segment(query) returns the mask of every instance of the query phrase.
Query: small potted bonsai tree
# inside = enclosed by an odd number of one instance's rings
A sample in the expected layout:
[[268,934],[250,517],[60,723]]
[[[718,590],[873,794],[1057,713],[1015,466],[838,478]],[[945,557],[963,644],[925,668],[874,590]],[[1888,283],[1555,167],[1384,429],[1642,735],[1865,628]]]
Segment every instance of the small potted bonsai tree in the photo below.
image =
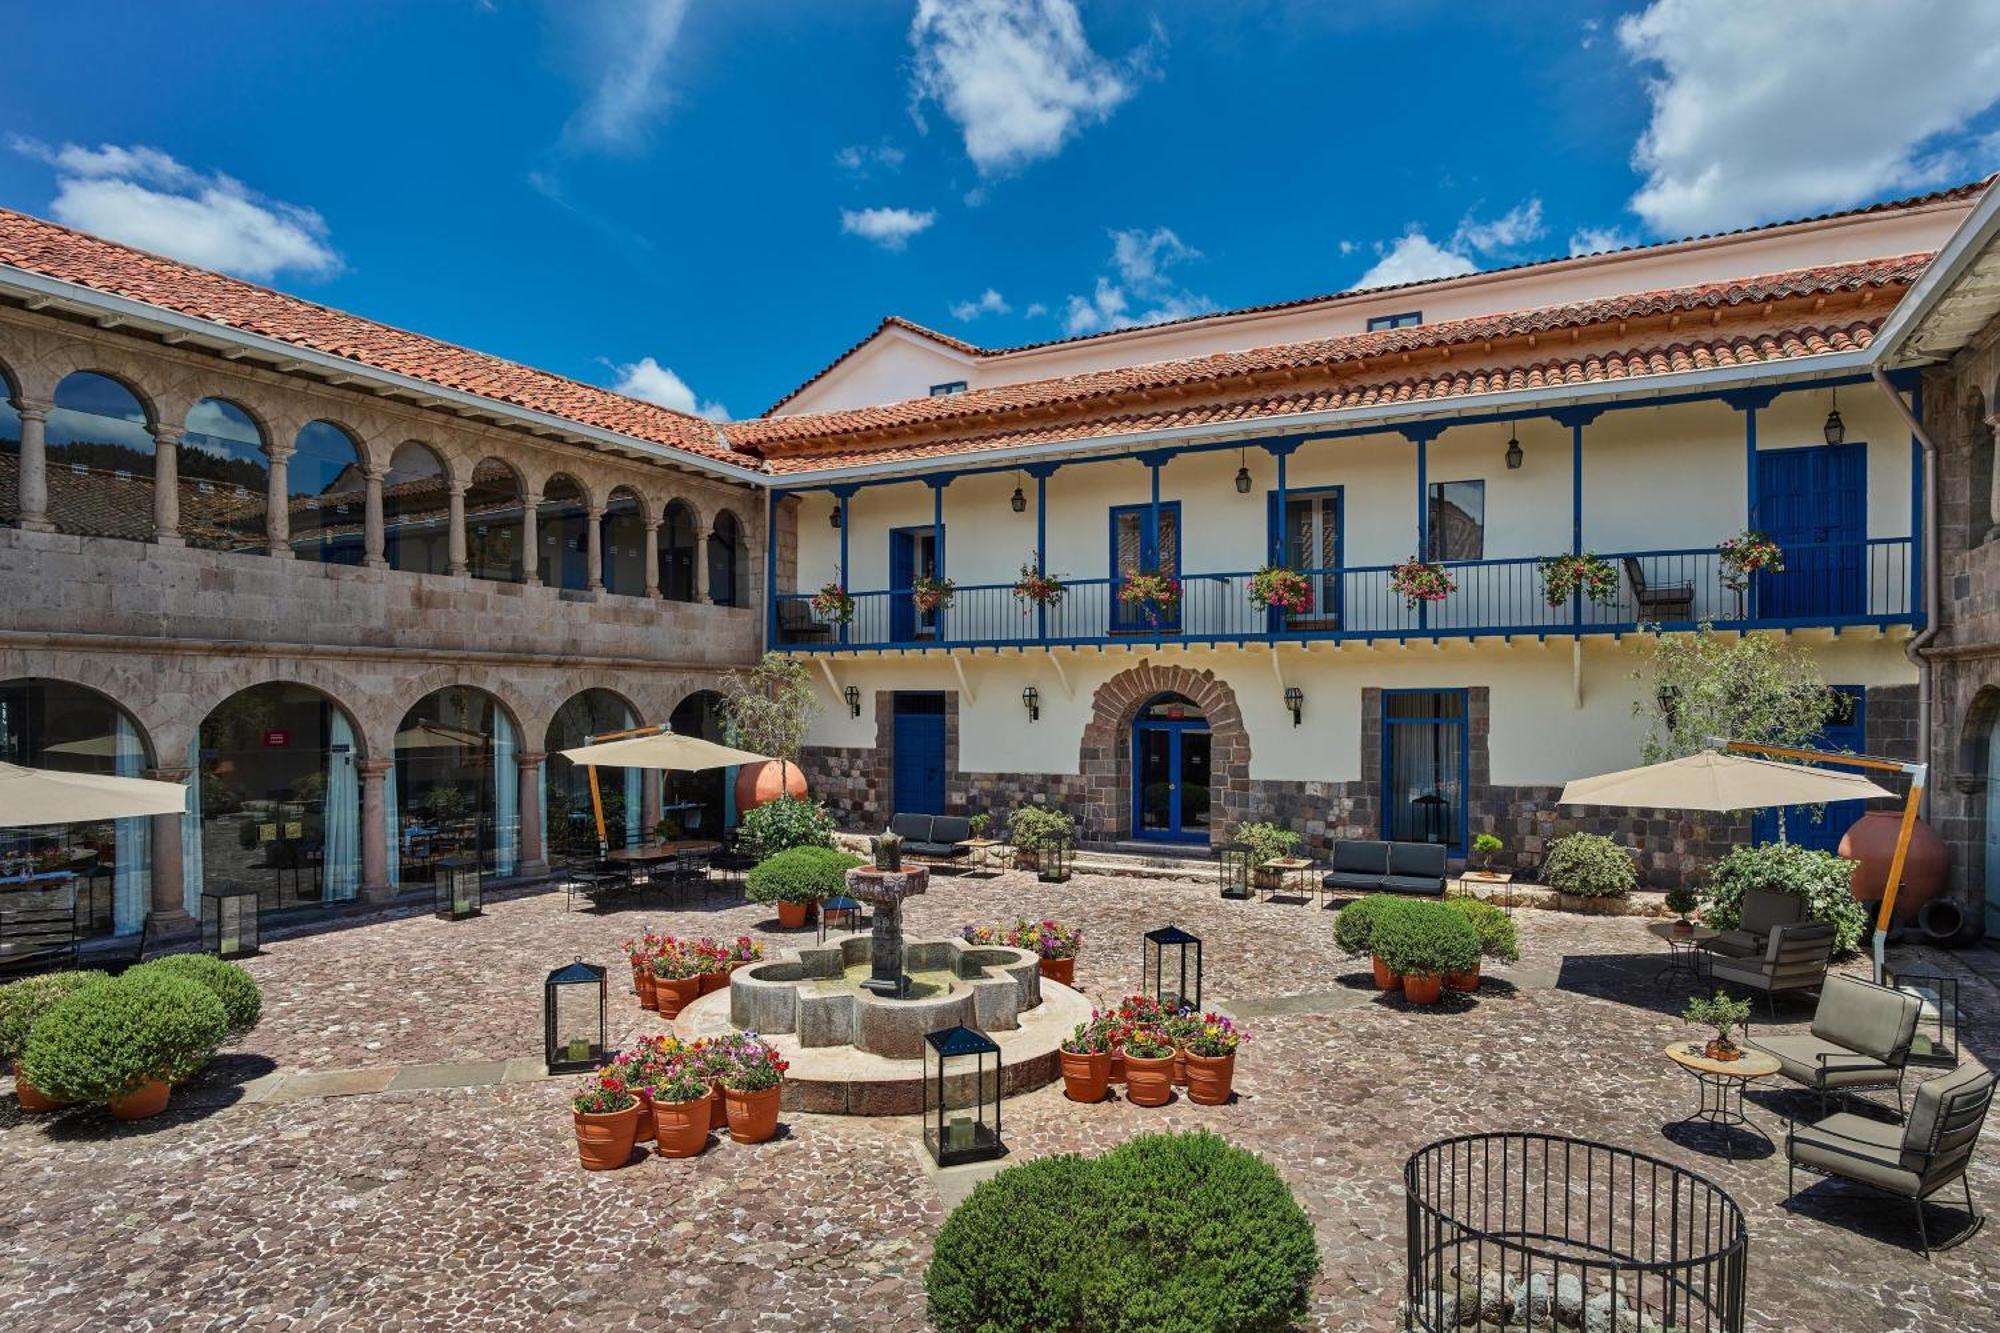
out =
[[1282,873],[1261,868],[1266,861],[1289,857],[1301,843],[1301,834],[1271,822],[1258,821],[1239,824],[1233,832],[1234,839],[1252,848],[1254,884],[1261,891],[1271,891],[1281,888]]
[[1686,885],[1676,885],[1666,891],[1664,898],[1666,907],[1675,913],[1678,919],[1672,928],[1676,935],[1687,935],[1693,930],[1690,915],[1698,907],[1700,899],[1696,890]]
[[1702,1054],[1712,1060],[1727,1062],[1740,1058],[1742,1052],[1732,1037],[1733,1032],[1746,1034],[1751,1005],[1748,999],[1733,999],[1719,989],[1711,998],[1695,997],[1690,1000],[1682,1016],[1686,1024],[1711,1027],[1716,1035],[1703,1046]]
[[1474,837],[1471,851],[1480,858],[1479,867],[1481,872],[1490,873],[1492,857],[1503,849],[1504,843],[1499,837],[1489,832],[1482,832]]
[[1465,973],[1476,967],[1480,956],[1480,939],[1474,927],[1463,915],[1439,903],[1411,903],[1377,923],[1372,940],[1373,950],[1403,981],[1404,999],[1413,1006],[1435,1004],[1441,996],[1445,976]]

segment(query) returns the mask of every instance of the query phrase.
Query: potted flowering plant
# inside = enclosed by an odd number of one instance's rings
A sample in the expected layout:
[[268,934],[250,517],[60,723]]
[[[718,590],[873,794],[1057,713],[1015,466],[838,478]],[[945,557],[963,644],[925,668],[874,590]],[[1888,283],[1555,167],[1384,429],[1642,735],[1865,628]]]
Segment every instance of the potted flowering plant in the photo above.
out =
[[833,580],[823,585],[812,597],[809,604],[814,615],[823,621],[845,625],[852,621],[855,610],[855,601],[839,580]]
[[661,1157],[676,1159],[695,1156],[705,1149],[711,1125],[710,1104],[713,1086],[706,1081],[704,1066],[695,1051],[684,1050],[667,1061],[651,1086],[651,1097],[656,1150]]
[[1066,1096],[1069,1100],[1085,1103],[1101,1102],[1108,1093],[1111,1057],[1115,1028],[1112,1017],[1094,1010],[1090,1022],[1077,1024],[1071,1035],[1060,1044],[1060,1061]]
[[1042,978],[1066,985],[1073,985],[1075,960],[1081,949],[1082,931],[1047,919],[1034,923],[1018,920],[1012,928],[967,925],[961,928],[961,936],[968,944],[996,945],[1016,948],[1037,954]]
[[1022,563],[1017,581],[1012,589],[1014,597],[1021,602],[1024,616],[1036,607],[1053,607],[1060,603],[1067,589],[1061,579],[1035,567],[1031,561]]
[[1265,566],[1252,575],[1248,587],[1248,595],[1253,608],[1261,612],[1276,608],[1289,614],[1300,614],[1311,611],[1313,604],[1311,586],[1303,573],[1283,566]]
[[699,995],[698,971],[693,950],[674,938],[667,936],[660,951],[650,960],[658,1011],[666,1020],[676,1018],[684,1007]]
[[591,1081],[572,1098],[573,1118],[582,1167],[587,1170],[608,1170],[626,1165],[632,1157],[640,1111],[640,1100],[615,1073],[608,1071]]
[[1760,572],[1782,573],[1785,568],[1782,549],[1761,531],[1748,529],[1723,541],[1717,546],[1721,567],[1721,581],[1728,588],[1740,592],[1747,588],[1753,575]]
[[1610,563],[1590,552],[1561,554],[1544,559],[1539,563],[1545,601],[1551,608],[1566,605],[1579,593],[1593,603],[1608,604],[1616,598],[1619,586],[1617,573]]
[[1157,1025],[1167,1017],[1168,1011],[1152,998],[1141,995],[1130,995],[1123,999],[1116,1010],[1107,1015],[1113,1035],[1110,1079],[1112,1083],[1126,1083],[1124,1052],[1125,1038],[1134,1027],[1141,1025]]
[[1235,1055],[1238,1048],[1250,1035],[1226,1016],[1208,1012],[1202,1016],[1196,1028],[1183,1044],[1186,1060],[1188,1097],[1195,1103],[1205,1105],[1225,1105],[1232,1095]]
[[732,972],[738,968],[763,958],[763,946],[746,935],[739,936],[735,942],[726,948],[727,971]]
[[1395,566],[1391,569],[1390,582],[1392,590],[1403,598],[1408,609],[1416,609],[1422,604],[1442,601],[1456,590],[1455,581],[1442,563],[1413,558]]
[[1174,1045],[1172,1080],[1175,1087],[1186,1086],[1188,1077],[1186,1058],[1186,1044],[1201,1028],[1201,1017],[1191,1009],[1184,1007],[1165,1018],[1159,1026]]
[[730,983],[727,965],[727,950],[710,938],[704,937],[693,944],[689,951],[689,960],[697,986],[697,995],[705,995],[726,987]]
[[929,576],[919,576],[912,581],[911,594],[913,604],[919,613],[927,614],[951,608],[955,595],[955,583],[949,578],[937,578]]
[[659,950],[663,937],[648,929],[637,937],[628,937],[623,944],[632,971],[635,993],[639,998],[642,1008],[652,1010],[657,1008],[651,969],[651,959]]
[[721,1076],[727,1108],[729,1129],[732,1139],[738,1143],[754,1144],[766,1141],[775,1135],[783,1077],[789,1065],[773,1047],[753,1033],[746,1033],[731,1054],[730,1063]]
[[1160,1026],[1147,1024],[1133,1027],[1123,1041],[1128,1099],[1133,1105],[1153,1107],[1167,1104],[1172,1098],[1172,1076],[1175,1048],[1172,1040]]
[[1127,576],[1117,593],[1121,602],[1144,615],[1151,626],[1155,627],[1176,616],[1181,596],[1179,581],[1159,571],[1137,571]]

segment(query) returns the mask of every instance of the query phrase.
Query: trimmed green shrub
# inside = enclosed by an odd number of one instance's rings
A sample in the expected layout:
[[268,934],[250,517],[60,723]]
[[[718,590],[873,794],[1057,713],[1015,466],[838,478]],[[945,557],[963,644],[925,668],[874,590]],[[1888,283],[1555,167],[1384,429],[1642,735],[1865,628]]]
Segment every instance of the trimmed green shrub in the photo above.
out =
[[1394,971],[1402,975],[1437,976],[1470,971],[1481,957],[1481,938],[1467,917],[1443,903],[1414,902],[1378,921],[1373,933],[1372,950]]
[[1853,897],[1850,886],[1854,862],[1835,855],[1789,843],[1736,847],[1711,869],[1703,920],[1706,925],[1725,932],[1739,926],[1742,895],[1747,889],[1758,888],[1793,894],[1804,899],[1806,920],[1830,922],[1836,929],[1836,953],[1846,954],[1858,949],[1870,929],[1869,908]]
[[1384,894],[1373,894],[1347,905],[1337,914],[1334,929],[1336,944],[1346,953],[1353,956],[1364,956],[1373,953],[1372,938],[1379,924],[1387,915],[1407,909],[1413,904],[1404,899]]
[[160,958],[131,969],[127,975],[156,971],[192,980],[207,987],[223,1004],[232,1034],[242,1034],[256,1025],[261,1012],[261,991],[254,977],[240,965],[206,954],[177,954]]
[[21,1056],[33,1024],[46,1012],[82,988],[108,980],[108,974],[94,970],[74,970],[32,976],[0,986],[0,1069]]
[[939,1232],[925,1276],[928,1319],[942,1333],[1011,1333],[1015,1330],[1078,1329],[1088,1265],[1079,1262],[1079,1249],[1097,1232],[1104,1201],[1098,1161],[1064,1153],[1011,1166],[975,1186],[970,1196],[954,1209]]
[[761,861],[791,848],[802,847],[833,848],[835,822],[822,803],[802,798],[782,795],[743,814],[738,831],[739,846],[747,854]]
[[1231,837],[1252,847],[1253,865],[1258,865],[1265,861],[1290,856],[1301,843],[1301,835],[1292,830],[1270,822],[1247,822],[1237,826]]
[[1510,963],[1519,962],[1518,934],[1515,922],[1504,910],[1470,896],[1448,899],[1445,905],[1466,919],[1473,927],[1479,938],[1481,956]]
[[155,1078],[177,1083],[202,1068],[228,1036],[228,1017],[221,1001],[204,985],[170,973],[133,970],[130,974],[82,988],[50,1009],[31,1028],[22,1061],[36,1088],[53,1097],[79,1103],[104,1102],[129,1093]]
[[1009,837],[1015,849],[1033,852],[1049,848],[1062,848],[1072,846],[1075,840],[1075,824],[1073,819],[1058,807],[1023,803],[1012,811],[1009,817]]
[[751,901],[767,905],[782,903],[814,903],[844,892],[846,871],[863,864],[861,857],[832,849],[816,847],[792,847],[765,859],[748,874],[746,881],[746,895]]
[[1575,832],[1556,840],[1551,846],[1543,867],[1543,877],[1548,886],[1562,893],[1583,897],[1623,897],[1638,883],[1634,858],[1623,846],[1603,835]]

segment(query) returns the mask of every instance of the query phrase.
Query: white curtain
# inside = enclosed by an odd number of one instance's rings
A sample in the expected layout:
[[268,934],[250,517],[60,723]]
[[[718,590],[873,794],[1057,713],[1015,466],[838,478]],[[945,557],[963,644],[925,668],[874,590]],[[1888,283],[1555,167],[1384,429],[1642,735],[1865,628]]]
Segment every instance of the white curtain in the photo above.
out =
[[400,868],[401,836],[398,796],[397,765],[392,761],[384,779],[384,790],[386,845],[386,879],[391,891],[400,887]]
[[[114,909],[114,933],[121,936],[140,932],[150,904],[150,818],[142,817],[114,820],[115,840]],[[115,771],[117,776],[142,777],[147,765],[142,745],[130,720],[120,711],[115,718]]]
[[200,916],[200,897],[204,882],[203,831],[201,800],[200,738],[198,734],[190,740],[187,759],[188,771],[186,804],[182,827],[183,908],[188,914],[198,920]]
[[635,768],[624,769],[625,833],[625,846],[636,847],[641,843],[642,815],[642,770]]
[[519,834],[517,743],[514,725],[504,712],[495,707],[494,714],[492,761],[493,765],[495,826],[494,871],[496,876],[505,877],[514,874],[518,860]]
[[547,761],[545,757],[536,767],[536,800],[539,808],[545,860],[552,862],[555,858],[549,853],[554,841],[548,820],[547,781]]
[[358,895],[360,872],[358,772],[355,763],[355,741],[351,726],[340,708],[329,706],[328,752],[323,813],[323,900],[330,902],[350,900]]

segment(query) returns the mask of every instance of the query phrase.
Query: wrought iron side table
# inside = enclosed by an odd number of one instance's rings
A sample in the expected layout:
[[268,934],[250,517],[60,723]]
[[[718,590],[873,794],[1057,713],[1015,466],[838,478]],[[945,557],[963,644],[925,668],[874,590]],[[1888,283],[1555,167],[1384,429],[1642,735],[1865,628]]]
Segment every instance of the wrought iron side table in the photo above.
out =
[[1685,930],[1678,929],[1680,922],[1653,921],[1647,924],[1646,931],[1669,945],[1670,959],[1655,975],[1655,984],[1679,975],[1697,983],[1704,979],[1701,963],[1705,945],[1721,933],[1709,927],[1691,925]]
[[[1748,1119],[1743,1109],[1743,1090],[1753,1081],[1779,1073],[1781,1066],[1776,1057],[1750,1047],[1743,1047],[1737,1060],[1719,1061],[1707,1057],[1701,1044],[1679,1039],[1665,1047],[1666,1056],[1694,1076],[1700,1087],[1700,1101],[1697,1111],[1662,1128],[1681,1124],[1702,1123],[1726,1130],[1741,1126],[1775,1147],[1768,1134]],[[1723,1139],[1726,1160],[1733,1160],[1733,1138],[1725,1132]]]

